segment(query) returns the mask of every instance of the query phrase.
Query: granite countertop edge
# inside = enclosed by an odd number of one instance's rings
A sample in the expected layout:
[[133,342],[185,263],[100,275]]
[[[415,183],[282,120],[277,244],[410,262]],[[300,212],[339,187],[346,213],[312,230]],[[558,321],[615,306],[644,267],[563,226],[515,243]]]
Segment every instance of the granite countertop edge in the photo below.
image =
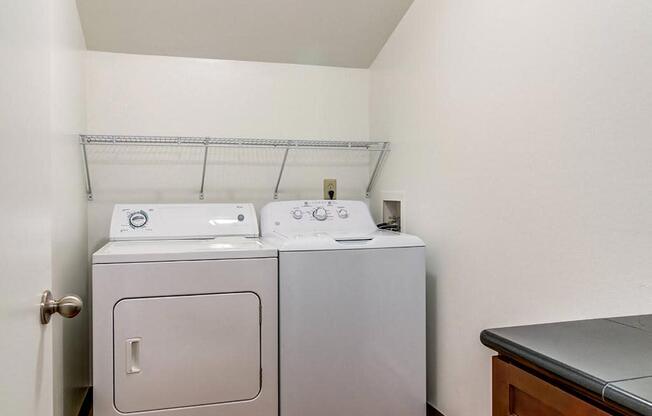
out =
[[612,384],[610,384],[605,390],[603,400],[613,402],[621,405],[645,416],[652,416],[652,403],[644,399],[618,387]]
[[563,379],[574,383],[601,397],[604,389],[608,382],[564,364],[545,355],[504,338],[492,332],[488,329],[481,332],[480,339],[482,343],[489,348],[501,352],[507,353],[523,359],[558,376]]
[[481,332],[480,339],[483,345],[498,352],[517,357],[533,364],[549,372],[584,388],[602,398],[603,402],[609,401],[646,416],[652,416],[652,404],[647,400],[614,385],[615,381],[606,381],[581,371],[538,352],[509,340],[487,329]]

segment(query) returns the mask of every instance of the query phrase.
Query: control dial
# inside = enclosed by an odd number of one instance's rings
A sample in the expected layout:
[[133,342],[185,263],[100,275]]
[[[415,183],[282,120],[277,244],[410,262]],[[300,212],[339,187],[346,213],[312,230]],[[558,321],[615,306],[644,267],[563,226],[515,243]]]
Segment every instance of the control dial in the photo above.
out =
[[312,212],[313,217],[319,221],[323,221],[327,219],[327,213],[326,209],[322,207],[318,207]]
[[134,228],[140,228],[146,225],[148,221],[148,217],[146,213],[145,212],[141,210],[142,211],[137,211],[129,214],[128,219],[130,225]]
[[344,219],[348,218],[349,214],[347,209],[345,208],[339,208],[337,212],[339,217],[343,219]]
[[292,217],[296,219],[297,220],[301,219],[303,217],[303,213],[300,209],[296,209],[291,212]]

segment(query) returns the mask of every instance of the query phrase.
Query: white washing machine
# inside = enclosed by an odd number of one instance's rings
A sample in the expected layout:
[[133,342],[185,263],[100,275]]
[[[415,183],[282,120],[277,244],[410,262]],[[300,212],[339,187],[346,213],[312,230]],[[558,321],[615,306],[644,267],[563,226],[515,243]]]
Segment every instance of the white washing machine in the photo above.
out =
[[270,203],[261,210],[261,229],[263,240],[279,248],[280,402],[280,416],[425,416],[426,411],[425,249],[422,241],[414,236],[377,229],[366,204],[359,201],[291,201]]
[[93,254],[92,298],[93,368],[93,415],[98,416],[133,415],[164,416],[275,416],[278,412],[278,376],[277,251],[259,241],[256,213],[251,204],[201,204],[187,205],[162,204],[158,205],[117,205],[113,212],[109,243]]

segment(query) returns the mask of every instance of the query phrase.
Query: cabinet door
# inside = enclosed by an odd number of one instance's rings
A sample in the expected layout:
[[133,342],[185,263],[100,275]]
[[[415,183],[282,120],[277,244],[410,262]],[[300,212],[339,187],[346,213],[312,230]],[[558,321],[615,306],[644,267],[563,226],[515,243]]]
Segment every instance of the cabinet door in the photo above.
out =
[[237,293],[126,299],[117,303],[114,308],[114,402],[116,409],[123,413],[249,400],[257,396],[260,390],[260,301],[256,293]]
[[608,416],[608,413],[593,405],[509,363],[498,357],[493,357],[493,416]]

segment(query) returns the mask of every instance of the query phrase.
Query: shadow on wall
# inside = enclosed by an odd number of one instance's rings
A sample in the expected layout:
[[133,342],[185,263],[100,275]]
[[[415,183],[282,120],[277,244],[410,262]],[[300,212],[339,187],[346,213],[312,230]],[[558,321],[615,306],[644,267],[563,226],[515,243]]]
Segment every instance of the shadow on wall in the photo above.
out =
[[[145,147],[111,146],[90,146],[87,151],[94,193],[102,199],[163,201],[169,199],[175,200],[196,199],[200,185],[204,152],[203,148],[149,146]],[[278,176],[283,156],[284,149],[259,149],[209,148],[206,176],[206,194],[221,195],[220,201],[271,198]],[[290,150],[280,188],[287,196],[321,198],[323,177],[338,177],[339,194],[359,199],[363,196],[369,175],[370,154],[365,151],[305,150]]]
[[[437,365],[436,360],[437,342],[436,338],[437,330],[437,307],[436,303],[437,283],[437,276],[432,272],[430,267],[427,267],[426,276],[426,325],[427,331],[426,335],[427,353],[427,361],[428,375],[436,374]],[[431,377],[427,377],[427,390],[429,394],[428,398],[429,402],[428,415],[441,415],[430,403],[436,403],[437,399],[437,389],[436,380]]]

